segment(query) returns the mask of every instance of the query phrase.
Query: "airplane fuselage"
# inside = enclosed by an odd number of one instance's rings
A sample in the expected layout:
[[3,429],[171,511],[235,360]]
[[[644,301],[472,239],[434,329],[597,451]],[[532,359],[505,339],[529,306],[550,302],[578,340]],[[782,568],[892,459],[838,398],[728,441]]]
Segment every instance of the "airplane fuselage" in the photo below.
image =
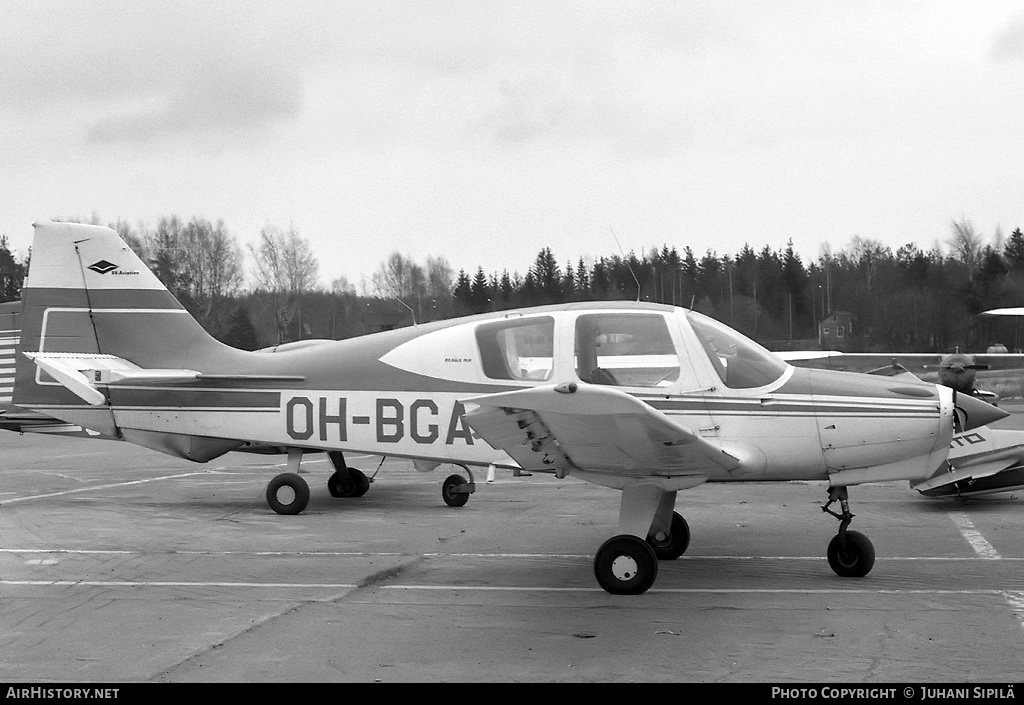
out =
[[[517,462],[476,435],[465,419],[465,399],[480,395],[567,381],[585,383],[578,340],[585,325],[649,326],[662,340],[635,354],[628,333],[612,333],[601,361],[624,379],[607,384],[632,395],[703,438],[744,459],[740,468],[710,474],[708,481],[832,479],[838,483],[928,476],[938,466],[951,434],[951,399],[935,386],[836,372],[746,363],[733,351],[716,351],[706,346],[721,331],[700,327],[705,319],[685,310],[659,305],[609,303],[572,305],[472,317],[277,353],[249,353],[221,347],[215,353],[198,350],[189,364],[204,376],[189,382],[99,385],[109,403],[86,405],[43,371],[24,365],[34,391],[28,407],[103,433],[201,461],[227,451],[232,442],[372,453],[446,463],[516,467]],[[119,337],[120,356],[144,368],[180,366],[175,350],[191,346],[183,309],[96,308],[95,297],[91,314],[79,307],[46,306],[40,331],[26,331],[29,339],[38,336],[38,351],[61,352],[80,345],[64,333],[52,336],[48,330],[86,330],[90,321],[100,333],[135,328],[156,332],[144,339]],[[510,351],[486,350],[487,328],[527,331],[511,374],[502,356]],[[745,363],[755,371],[736,376]]]

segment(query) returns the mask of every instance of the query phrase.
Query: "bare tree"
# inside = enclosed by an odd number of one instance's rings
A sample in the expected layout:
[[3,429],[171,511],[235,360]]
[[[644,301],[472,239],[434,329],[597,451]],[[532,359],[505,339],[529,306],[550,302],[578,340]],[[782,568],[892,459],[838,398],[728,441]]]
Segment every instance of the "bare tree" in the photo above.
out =
[[227,325],[227,317],[218,305],[225,297],[232,296],[238,292],[244,281],[241,250],[235,238],[229,235],[221,219],[214,223],[204,219],[193,218],[186,226],[183,233],[185,246],[183,261],[189,284],[189,293],[196,306],[202,324],[212,326],[219,331]]
[[962,217],[960,221],[952,220],[952,231],[948,243],[951,248],[953,256],[964,264],[968,268],[969,274],[973,272],[980,260],[983,247],[983,238],[968,218]]
[[415,263],[411,258],[396,251],[380,264],[377,271],[372,278],[372,291],[374,295],[397,300],[412,312],[415,320],[421,321],[428,317],[432,319],[448,311],[454,283],[454,274],[451,266],[444,257],[427,257],[426,269]]
[[448,261],[443,257],[427,257],[427,294],[433,299],[445,299],[451,296],[455,280],[454,272]]
[[332,280],[330,289],[332,293],[340,295],[356,295],[356,286],[350,282],[347,277],[342,275]]
[[378,270],[372,277],[373,289],[377,295],[387,298],[405,299],[423,293],[426,278],[424,270],[410,258],[396,251],[380,264]]
[[146,235],[149,253],[149,264],[160,281],[181,301],[187,293],[187,273],[184,268],[183,263],[185,245],[183,241],[183,224],[177,216],[160,217],[155,229]]
[[257,246],[249,246],[256,265],[255,278],[257,289],[271,293],[279,343],[287,342],[288,329],[293,318],[300,313],[300,295],[316,289],[318,285],[319,264],[308,241],[292,226],[286,231],[274,226],[262,228]]
[[840,255],[840,260],[847,258],[855,267],[863,270],[865,274],[867,290],[872,289],[872,281],[880,262],[892,256],[891,249],[879,241],[871,238],[864,238],[858,235],[854,235],[847,251]]
[[229,327],[228,316],[220,304],[224,298],[236,295],[244,281],[241,250],[236,239],[228,233],[222,220],[212,223],[205,219],[195,217],[186,224],[175,216],[161,218],[153,232],[147,234],[145,249],[149,254],[149,261],[156,275],[195,316],[205,328],[216,335]]

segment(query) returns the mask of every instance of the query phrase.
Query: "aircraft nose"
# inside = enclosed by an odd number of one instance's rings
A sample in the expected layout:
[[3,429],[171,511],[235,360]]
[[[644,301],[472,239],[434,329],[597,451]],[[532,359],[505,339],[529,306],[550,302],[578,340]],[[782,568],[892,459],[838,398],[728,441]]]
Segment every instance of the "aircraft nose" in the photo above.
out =
[[1010,415],[1006,411],[967,394],[956,393],[954,402],[961,420],[961,431],[965,431],[997,421]]

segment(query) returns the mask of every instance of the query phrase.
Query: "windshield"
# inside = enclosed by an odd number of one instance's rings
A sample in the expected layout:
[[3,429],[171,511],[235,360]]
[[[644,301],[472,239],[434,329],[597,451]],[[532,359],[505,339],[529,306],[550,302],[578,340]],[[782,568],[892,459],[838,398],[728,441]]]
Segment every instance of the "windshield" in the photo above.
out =
[[701,314],[690,311],[687,315],[688,320],[723,382],[728,387],[734,389],[743,389],[765,386],[777,380],[786,371],[787,363],[745,336],[717,321]]

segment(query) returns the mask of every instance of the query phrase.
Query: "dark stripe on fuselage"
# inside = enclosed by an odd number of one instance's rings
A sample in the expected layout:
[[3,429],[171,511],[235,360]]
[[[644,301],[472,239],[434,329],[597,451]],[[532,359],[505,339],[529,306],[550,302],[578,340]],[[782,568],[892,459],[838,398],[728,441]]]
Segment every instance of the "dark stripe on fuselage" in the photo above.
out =
[[939,413],[935,405],[893,406],[869,406],[862,402],[852,402],[844,403],[833,401],[826,402],[809,399],[800,401],[786,400],[737,399],[709,397],[698,399],[669,399],[661,398],[653,399],[641,397],[643,401],[659,411],[689,413],[707,413],[729,415],[749,415],[753,414],[770,415],[788,414],[805,415],[812,413],[832,415],[864,415],[869,409],[873,416],[934,416]]
[[180,407],[197,408],[246,408],[279,409],[281,404],[281,393],[270,391],[158,389],[109,389],[111,404],[115,409],[128,407],[139,408],[176,408]]

